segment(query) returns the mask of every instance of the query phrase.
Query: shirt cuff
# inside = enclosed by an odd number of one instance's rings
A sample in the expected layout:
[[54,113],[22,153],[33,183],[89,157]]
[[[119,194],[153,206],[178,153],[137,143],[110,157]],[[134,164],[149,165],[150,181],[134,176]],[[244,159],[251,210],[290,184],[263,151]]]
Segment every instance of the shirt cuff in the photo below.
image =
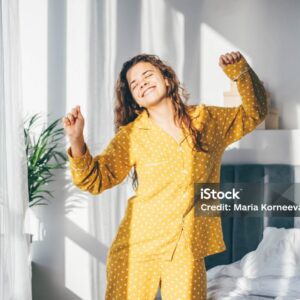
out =
[[77,171],[75,170],[83,171],[89,168],[90,165],[93,159],[92,155],[91,155],[88,147],[86,143],[85,142],[85,146],[86,150],[84,154],[80,156],[74,157],[73,157],[71,149],[71,147],[68,148],[66,152],[70,163],[70,167],[71,169]]
[[250,67],[249,65],[243,56],[242,56],[240,60],[239,61],[232,64],[230,64],[224,67],[223,70],[225,73],[231,80],[236,81],[237,81],[240,76],[245,73],[249,71]]

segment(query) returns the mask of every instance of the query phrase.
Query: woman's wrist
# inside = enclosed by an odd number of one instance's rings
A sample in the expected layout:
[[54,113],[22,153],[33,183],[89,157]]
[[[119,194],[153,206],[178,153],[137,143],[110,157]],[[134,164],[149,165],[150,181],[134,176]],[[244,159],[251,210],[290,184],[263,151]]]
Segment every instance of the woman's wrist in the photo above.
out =
[[70,138],[70,142],[72,155],[74,157],[79,157],[83,155],[86,151],[85,143],[84,138],[82,135],[81,137],[75,138]]

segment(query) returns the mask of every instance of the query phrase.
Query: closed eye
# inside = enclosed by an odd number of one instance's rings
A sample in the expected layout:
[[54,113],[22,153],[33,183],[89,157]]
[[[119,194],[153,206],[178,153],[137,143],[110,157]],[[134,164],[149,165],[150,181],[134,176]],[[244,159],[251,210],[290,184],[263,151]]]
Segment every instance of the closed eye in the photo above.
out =
[[[147,73],[149,74],[144,77],[147,78],[153,75],[153,73]],[[133,89],[134,91],[137,86],[137,84],[136,84],[132,87],[132,91]]]

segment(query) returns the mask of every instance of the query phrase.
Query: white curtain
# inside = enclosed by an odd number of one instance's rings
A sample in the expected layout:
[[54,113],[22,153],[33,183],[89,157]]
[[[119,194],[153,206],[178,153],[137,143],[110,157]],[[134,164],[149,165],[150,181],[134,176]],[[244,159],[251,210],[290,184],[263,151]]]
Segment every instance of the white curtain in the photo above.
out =
[[25,211],[28,205],[27,171],[23,129],[21,92],[20,67],[19,20],[18,13],[18,0],[1,0],[0,10],[0,238],[0,300],[27,300],[32,299],[31,290],[31,267],[29,249],[24,230]]

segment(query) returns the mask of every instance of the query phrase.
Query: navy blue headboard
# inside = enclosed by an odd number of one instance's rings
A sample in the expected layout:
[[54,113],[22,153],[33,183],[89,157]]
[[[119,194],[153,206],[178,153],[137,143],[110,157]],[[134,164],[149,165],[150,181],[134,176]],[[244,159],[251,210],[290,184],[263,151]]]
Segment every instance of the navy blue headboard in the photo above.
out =
[[[206,257],[205,260],[207,270],[215,266],[234,262],[240,259],[247,253],[256,249],[263,236],[263,231],[265,226],[292,228],[294,227],[294,217],[267,217],[267,225],[263,224],[265,223],[264,217],[222,217],[222,225],[224,240],[227,248],[224,252]],[[250,182],[287,183],[294,183],[294,167],[290,165],[276,164],[263,165],[257,164],[249,164],[229,165],[223,164],[221,167],[221,183],[233,183],[240,182],[245,183]],[[263,204],[267,195],[265,193],[260,195],[255,195]]]

